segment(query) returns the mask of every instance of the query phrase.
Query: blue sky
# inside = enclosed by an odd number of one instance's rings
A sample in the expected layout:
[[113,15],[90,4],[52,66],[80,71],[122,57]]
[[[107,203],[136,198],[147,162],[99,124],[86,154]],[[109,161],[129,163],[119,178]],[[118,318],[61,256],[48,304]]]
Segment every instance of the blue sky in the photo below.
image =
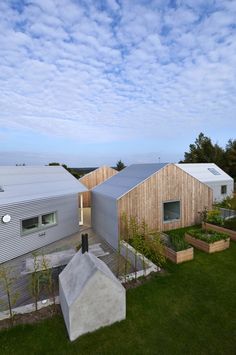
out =
[[0,5],[0,164],[26,163],[31,164],[45,164],[53,160],[64,162],[71,166],[86,166],[116,163],[120,158],[126,163],[159,161],[178,161],[201,131],[223,146],[229,138],[235,138],[236,126],[236,1],[190,0],[155,0],[151,1],[117,0],[87,1],[71,0],[1,0]]

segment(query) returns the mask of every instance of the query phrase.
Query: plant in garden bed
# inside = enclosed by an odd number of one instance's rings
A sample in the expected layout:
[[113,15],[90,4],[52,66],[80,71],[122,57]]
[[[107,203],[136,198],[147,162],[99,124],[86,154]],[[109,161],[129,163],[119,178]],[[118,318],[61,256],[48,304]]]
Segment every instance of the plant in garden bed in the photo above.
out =
[[229,238],[229,236],[227,234],[223,233],[221,233],[209,230],[197,229],[189,229],[187,233],[191,236],[195,238],[203,241],[207,243],[213,243],[222,240],[228,240]]
[[225,225],[224,224],[224,220],[220,213],[221,212],[217,209],[213,209],[215,210],[208,211],[207,214],[206,218],[206,222],[209,223],[221,226]]
[[166,246],[172,249],[176,252],[180,251],[185,250],[192,247],[185,241],[185,240],[181,232],[178,232],[178,230],[176,231],[171,231],[167,233],[168,237],[169,237],[167,241],[167,239],[164,239],[164,244],[165,242]]
[[[164,246],[162,241],[160,237],[160,233],[155,231],[150,230],[144,219],[140,224],[137,218],[133,216],[129,217],[124,213],[121,220],[121,234],[120,239],[124,240],[132,246],[133,246],[136,251],[135,258],[135,273],[137,270],[137,251],[141,253],[141,254],[149,259],[158,266],[162,266],[165,262],[164,250]],[[143,265],[144,271],[146,266],[143,257]]]
[[224,226],[223,226],[224,228],[229,229],[235,231],[236,231],[236,218],[232,218],[228,219],[224,221]]

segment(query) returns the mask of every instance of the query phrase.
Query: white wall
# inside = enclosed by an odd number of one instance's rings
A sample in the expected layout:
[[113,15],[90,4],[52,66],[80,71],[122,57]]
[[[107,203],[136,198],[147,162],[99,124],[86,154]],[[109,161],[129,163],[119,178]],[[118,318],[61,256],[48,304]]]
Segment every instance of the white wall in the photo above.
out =
[[[216,202],[220,202],[227,197],[233,197],[234,187],[234,183],[232,179],[232,181],[226,180],[228,181],[221,181],[209,182],[205,182],[208,186],[212,188],[213,192],[213,201]],[[225,194],[221,194],[221,187],[222,185],[226,185],[227,187],[227,193]]]

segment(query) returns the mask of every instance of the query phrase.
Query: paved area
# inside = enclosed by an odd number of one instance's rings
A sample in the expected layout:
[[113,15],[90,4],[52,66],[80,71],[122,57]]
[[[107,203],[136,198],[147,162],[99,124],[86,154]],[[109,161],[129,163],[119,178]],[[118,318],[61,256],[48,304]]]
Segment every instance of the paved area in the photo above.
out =
[[[123,275],[125,268],[125,259],[117,254],[117,252],[103,239],[95,234],[89,225],[84,225],[80,230],[80,232],[60,240],[36,251],[39,254],[47,254],[69,250],[73,248],[77,248],[81,242],[81,234],[86,232],[89,236],[89,246],[93,246],[92,249],[97,247],[95,246],[99,244],[104,252],[100,259],[104,261],[115,275],[117,275],[118,265],[119,263],[119,275]],[[32,253],[28,253],[3,264],[8,268],[11,269],[15,279],[13,288],[19,295],[18,299],[14,307],[25,305],[32,302],[32,298],[30,292],[30,281],[31,279],[30,274],[23,275],[22,273],[25,269],[26,260],[32,257]],[[6,301],[5,292],[0,284],[0,299],[4,303],[0,302],[0,311],[6,310]],[[62,266],[54,269],[53,273],[56,281],[62,269]],[[88,220],[89,212],[83,221],[87,222]],[[132,272],[134,271],[130,265],[128,272]],[[47,296],[42,294],[41,298],[43,299]]]

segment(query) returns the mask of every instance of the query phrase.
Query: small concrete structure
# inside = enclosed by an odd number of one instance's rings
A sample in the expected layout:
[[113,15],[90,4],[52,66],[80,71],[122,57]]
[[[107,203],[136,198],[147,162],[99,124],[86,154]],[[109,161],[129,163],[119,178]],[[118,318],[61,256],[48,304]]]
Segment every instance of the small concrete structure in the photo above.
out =
[[59,290],[60,302],[62,311],[70,340],[74,340],[83,334],[94,331],[101,327],[113,324],[126,318],[126,293],[124,288],[118,279],[114,275],[105,263],[89,252],[83,254],[79,250],[59,276]]

